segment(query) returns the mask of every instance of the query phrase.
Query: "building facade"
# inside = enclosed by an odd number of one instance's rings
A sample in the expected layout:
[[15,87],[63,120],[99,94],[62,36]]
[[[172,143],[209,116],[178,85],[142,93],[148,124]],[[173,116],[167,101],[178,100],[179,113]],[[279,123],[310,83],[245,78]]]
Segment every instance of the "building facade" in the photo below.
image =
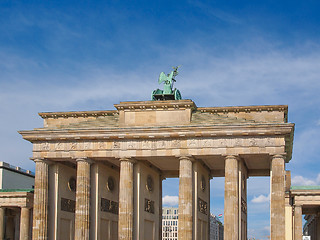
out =
[[33,240],[53,239],[93,239],[158,240],[162,239],[162,179],[170,177],[179,177],[178,240],[208,240],[210,227],[210,178],[225,176],[224,238],[228,240],[235,239],[246,239],[247,217],[247,208],[246,183],[248,177],[263,176],[270,176],[271,192],[271,238],[275,240],[285,238],[285,194],[284,187],[285,164],[291,160],[294,124],[287,122],[288,106],[206,107],[197,107],[192,100],[169,100],[163,101],[124,102],[115,105],[116,111],[60,112],[39,114],[44,120],[44,126],[30,131],[20,131],[21,136],[33,144],[33,159],[36,165],[33,229]]
[[33,191],[35,174],[30,171],[19,168],[21,167],[16,167],[4,162],[0,162],[0,239],[25,240],[31,239],[32,231],[31,227],[33,206]]
[[165,240],[178,240],[178,208],[170,207],[164,207],[162,210],[162,239]]
[[[164,207],[162,210],[162,239],[165,240],[178,240],[178,208],[176,207]],[[210,240],[223,240],[223,234],[224,228],[222,223],[216,215],[210,214]]]
[[220,221],[218,217],[212,214],[210,214],[210,240],[222,240],[224,239],[223,235],[224,229],[222,222]]
[[[286,240],[294,239],[295,240],[302,239],[303,236],[310,236],[311,240],[316,239],[320,239],[320,186],[291,186],[286,198],[289,198],[286,205]],[[305,216],[306,223],[302,227],[302,215],[306,215]]]
[[312,240],[313,239],[319,239],[320,235],[320,218],[318,214],[313,214],[315,215],[309,214],[311,215],[306,215],[305,218],[306,222],[303,227],[303,235],[306,236],[310,236]]

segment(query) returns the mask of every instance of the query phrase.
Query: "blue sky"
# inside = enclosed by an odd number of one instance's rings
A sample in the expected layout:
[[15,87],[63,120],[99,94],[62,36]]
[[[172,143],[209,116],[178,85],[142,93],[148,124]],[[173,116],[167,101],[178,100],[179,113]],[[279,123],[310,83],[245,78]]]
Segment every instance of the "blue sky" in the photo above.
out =
[[[194,100],[198,106],[223,106],[285,104],[289,105],[289,121],[296,124],[293,154],[293,158],[286,168],[291,170],[294,184],[320,184],[319,154],[320,138],[320,95],[320,26],[320,1],[119,1],[15,1],[1,0],[0,5],[0,108],[1,115],[0,144],[1,160],[30,169],[35,165],[28,159],[31,155],[31,144],[21,139],[17,131],[40,127],[43,123],[37,113],[43,111],[59,111],[113,109],[113,104],[129,100],[148,100],[152,90],[158,88],[157,79],[161,71],[168,72],[173,65],[182,65],[176,84],[184,98]],[[248,189],[249,236],[262,237],[268,234],[269,220],[269,178],[249,178]],[[211,180],[211,211],[216,214],[223,212],[223,178]],[[164,195],[177,196],[177,179],[164,181]]]

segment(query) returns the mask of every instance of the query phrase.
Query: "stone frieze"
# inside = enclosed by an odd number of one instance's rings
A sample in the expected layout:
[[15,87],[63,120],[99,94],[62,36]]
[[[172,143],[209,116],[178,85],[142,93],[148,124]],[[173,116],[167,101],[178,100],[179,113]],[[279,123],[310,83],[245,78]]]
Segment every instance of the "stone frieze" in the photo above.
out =
[[245,147],[271,147],[284,146],[284,138],[270,137],[269,138],[263,137],[247,138],[243,137],[239,138],[233,138],[197,138],[189,139],[153,140],[121,140],[113,141],[109,140],[103,141],[86,141],[60,142],[44,142],[34,143],[34,151],[78,151],[76,150],[85,151],[114,150],[151,150],[172,149],[189,148],[187,149],[220,148]]

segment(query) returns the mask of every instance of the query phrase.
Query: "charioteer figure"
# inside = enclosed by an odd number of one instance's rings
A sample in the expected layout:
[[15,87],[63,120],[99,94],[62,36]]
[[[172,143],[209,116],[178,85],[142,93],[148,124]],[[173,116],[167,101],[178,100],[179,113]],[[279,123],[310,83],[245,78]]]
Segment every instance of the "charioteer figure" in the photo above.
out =
[[163,81],[164,83],[164,90],[157,89],[152,92],[151,99],[154,100],[180,100],[182,99],[180,91],[177,88],[173,89],[173,83],[176,82],[175,78],[178,74],[178,68],[181,66],[176,66],[178,67],[173,67],[174,70],[169,74],[166,75],[164,72],[161,72],[159,77],[158,82],[160,85]]

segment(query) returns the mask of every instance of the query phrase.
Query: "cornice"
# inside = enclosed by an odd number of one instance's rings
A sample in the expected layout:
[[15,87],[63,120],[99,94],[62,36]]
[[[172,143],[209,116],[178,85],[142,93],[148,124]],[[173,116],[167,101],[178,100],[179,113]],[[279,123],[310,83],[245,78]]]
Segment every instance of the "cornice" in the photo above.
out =
[[291,196],[303,196],[307,195],[309,196],[316,195],[320,195],[320,189],[303,189],[305,190],[301,189],[292,189],[290,190]]
[[23,138],[31,142],[42,141],[53,141],[57,140],[61,141],[76,140],[120,139],[138,139],[181,138],[208,137],[223,137],[246,136],[290,136],[294,129],[294,124],[290,123],[278,123],[276,124],[254,124],[242,125],[198,126],[163,127],[131,128],[93,129],[75,129],[55,130],[43,129],[27,131],[19,131]]
[[149,101],[129,102],[120,102],[120,104],[114,104],[115,108],[119,111],[123,110],[128,111],[134,111],[139,110],[137,111],[146,110],[162,110],[189,109],[195,110],[197,108],[195,103],[191,100],[176,100],[172,101]]
[[55,118],[69,118],[88,117],[93,117],[106,116],[110,116],[118,114],[118,111],[114,110],[108,110],[106,111],[83,111],[59,112],[44,112],[38,113],[40,117],[44,118],[42,119]]
[[42,112],[37,114],[44,119],[53,118],[66,118],[89,117],[108,116],[117,115],[119,110],[165,110],[184,109],[188,109],[197,110],[202,112],[215,113],[226,113],[233,112],[235,113],[244,112],[248,113],[253,112],[257,112],[268,111],[266,112],[278,111],[288,113],[288,105],[275,105],[253,106],[241,106],[219,107],[197,107],[195,103],[191,100],[177,100],[173,101],[149,101],[127,102],[120,102],[120,104],[116,104],[114,105],[117,110],[109,110],[87,111],[81,111],[59,112]]
[[288,105],[263,105],[261,106],[240,106],[220,107],[198,107],[197,110],[202,112],[219,113],[223,112],[221,113],[236,112],[234,113],[241,112],[248,112],[246,113],[255,112],[259,112],[266,111],[270,112],[275,111],[288,112]]

